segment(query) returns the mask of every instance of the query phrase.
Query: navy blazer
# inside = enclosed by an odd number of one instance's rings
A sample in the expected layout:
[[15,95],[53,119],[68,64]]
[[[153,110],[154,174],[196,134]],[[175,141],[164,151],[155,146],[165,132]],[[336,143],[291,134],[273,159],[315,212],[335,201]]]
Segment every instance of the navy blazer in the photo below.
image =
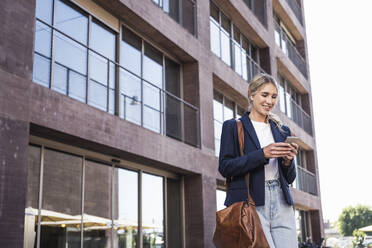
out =
[[[247,189],[244,177],[246,173],[250,172],[250,181],[249,185],[252,198],[257,206],[261,206],[265,204],[265,174],[264,165],[269,163],[269,159],[265,159],[263,149],[260,145],[258,138],[252,123],[249,117],[249,112],[246,112],[240,119],[243,125],[244,133],[244,156],[240,156],[240,150],[239,145],[236,120],[232,119],[224,121],[222,129],[219,162],[219,171],[223,177],[231,180],[226,196],[225,205],[228,206],[236,202],[247,200]],[[295,166],[292,160],[291,166],[284,166],[282,158],[278,158],[279,172],[279,179],[282,186],[282,190],[287,203],[293,206],[293,200],[289,190],[289,186],[294,180],[296,176]],[[287,136],[290,136],[290,129],[286,126],[282,126],[283,131],[280,131],[278,127],[274,122],[270,120],[271,129],[275,142],[284,142]]]

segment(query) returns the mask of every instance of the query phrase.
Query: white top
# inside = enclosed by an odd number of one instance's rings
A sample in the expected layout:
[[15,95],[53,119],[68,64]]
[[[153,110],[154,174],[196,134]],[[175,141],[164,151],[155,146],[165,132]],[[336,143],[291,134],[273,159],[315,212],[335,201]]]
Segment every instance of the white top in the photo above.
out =
[[[252,121],[252,123],[256,132],[259,142],[262,148],[270,144],[275,142],[272,133],[271,128],[269,123],[262,122]],[[265,181],[270,180],[274,180],[279,178],[278,163],[278,162],[277,158],[269,158],[269,163],[265,165]]]

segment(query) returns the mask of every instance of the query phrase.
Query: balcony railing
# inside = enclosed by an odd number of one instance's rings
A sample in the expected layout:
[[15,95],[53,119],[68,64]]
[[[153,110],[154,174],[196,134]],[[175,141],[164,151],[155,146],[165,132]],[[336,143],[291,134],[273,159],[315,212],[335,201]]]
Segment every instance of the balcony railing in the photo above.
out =
[[[67,63],[64,64],[39,53],[40,52],[34,51],[34,70],[33,81],[48,88],[52,89],[80,101],[112,114],[116,113],[122,118],[136,124],[159,133],[173,138],[199,148],[200,141],[199,124],[199,110],[198,108],[166,90],[161,88],[149,81],[136,75],[123,66],[66,34],[38,18],[37,21],[48,27],[43,31],[50,32],[52,39],[57,39],[64,44],[73,44],[77,49],[76,56],[81,57],[85,54],[88,54],[92,68],[98,72],[93,75],[93,73],[83,74],[75,70]],[[46,68],[50,71],[48,75],[39,71]],[[119,96],[119,106],[115,106],[115,98]],[[119,77],[114,76],[118,71]],[[69,58],[71,61],[75,58]],[[96,67],[93,68],[93,62]],[[115,85],[121,86],[115,88]],[[55,52],[56,48],[52,48]],[[45,68],[41,68],[43,64]],[[96,74],[96,78],[92,77]]]
[[294,13],[301,24],[302,26],[303,24],[302,12],[301,7],[296,0],[287,0],[288,3],[290,7]]
[[304,76],[306,79],[307,77],[307,71],[306,62],[302,55],[300,54],[290,38],[286,32],[277,21],[274,21],[275,27],[275,32],[277,33],[278,37],[276,37],[276,41],[282,50],[289,58],[298,69]]
[[310,172],[307,170],[299,166],[295,166],[297,167],[296,187],[298,189],[305,192],[315,195],[317,195],[317,183],[315,174]]
[[304,59],[300,54],[297,49],[292,43],[287,36],[287,42],[288,56],[290,59],[294,64],[300,71],[304,76],[306,79],[307,77],[307,70],[306,63]]
[[312,127],[311,117],[294,101],[291,97],[291,111],[292,109],[291,119],[296,123],[310,135],[313,136]]

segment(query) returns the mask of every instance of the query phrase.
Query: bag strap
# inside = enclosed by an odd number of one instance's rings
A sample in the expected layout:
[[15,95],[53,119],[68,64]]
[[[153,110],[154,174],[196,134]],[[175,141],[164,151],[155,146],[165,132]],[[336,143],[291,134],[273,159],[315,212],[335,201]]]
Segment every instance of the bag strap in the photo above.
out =
[[[244,130],[242,124],[242,122],[238,119],[235,121],[237,122],[238,136],[239,143],[240,149],[240,156],[244,156]],[[248,196],[248,203],[252,205],[256,205],[255,204],[250,194],[249,185],[250,172],[245,175],[245,180],[247,188]]]

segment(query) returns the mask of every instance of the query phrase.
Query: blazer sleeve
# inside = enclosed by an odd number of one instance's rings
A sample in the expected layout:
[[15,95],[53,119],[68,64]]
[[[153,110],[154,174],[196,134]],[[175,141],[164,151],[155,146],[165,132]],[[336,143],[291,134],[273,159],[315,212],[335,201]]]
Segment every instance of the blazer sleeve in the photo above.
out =
[[264,157],[263,148],[252,151],[248,153],[243,156],[240,156],[240,153],[237,130],[237,125],[235,119],[224,121],[222,129],[220,149],[219,162],[219,171],[223,177],[227,178],[234,176],[244,175],[250,171],[260,166],[267,164],[270,161]]
[[[285,166],[284,163],[284,159],[280,159],[280,164],[282,172],[284,177],[288,183],[288,184],[292,184],[296,177],[296,173],[295,164],[292,158],[291,165],[289,166]],[[286,137],[291,135],[290,129],[286,126],[282,126],[282,127],[286,134]]]

